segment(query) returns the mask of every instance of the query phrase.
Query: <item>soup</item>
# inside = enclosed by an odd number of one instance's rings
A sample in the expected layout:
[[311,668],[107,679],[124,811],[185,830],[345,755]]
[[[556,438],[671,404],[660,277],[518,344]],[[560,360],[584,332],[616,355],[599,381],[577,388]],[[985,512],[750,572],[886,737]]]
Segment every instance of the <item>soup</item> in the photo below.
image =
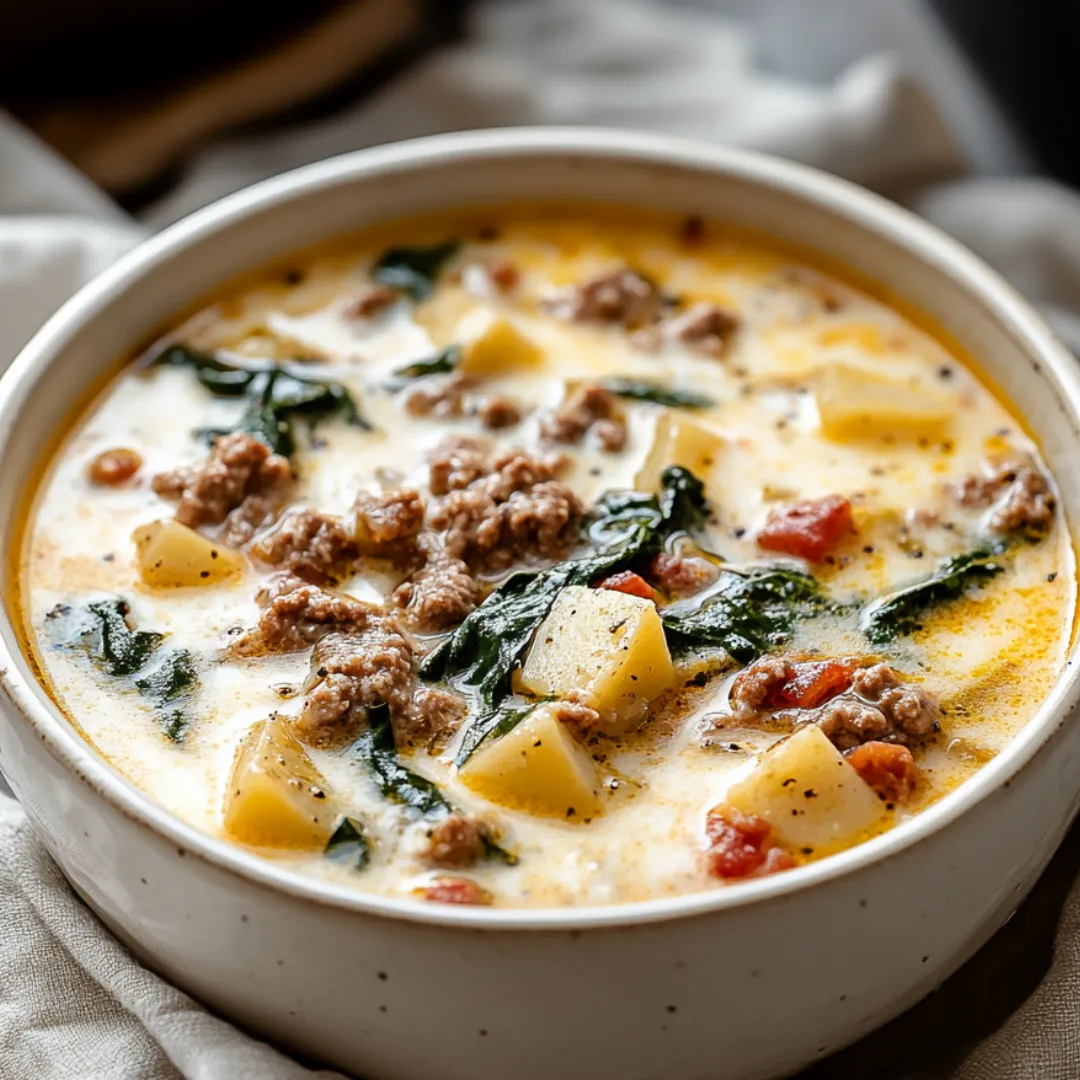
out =
[[704,221],[542,210],[412,223],[308,254],[213,297],[124,367],[71,430],[46,470],[29,516],[18,583],[26,630],[50,694],[97,750],[151,798],[186,822],[308,876],[421,903],[553,906],[619,903],[722,887],[824,858],[897,826],[970,777],[1034,714],[1058,675],[1071,634],[1075,585],[1071,543],[1037,445],[967,362],[887,301],[768,243]]

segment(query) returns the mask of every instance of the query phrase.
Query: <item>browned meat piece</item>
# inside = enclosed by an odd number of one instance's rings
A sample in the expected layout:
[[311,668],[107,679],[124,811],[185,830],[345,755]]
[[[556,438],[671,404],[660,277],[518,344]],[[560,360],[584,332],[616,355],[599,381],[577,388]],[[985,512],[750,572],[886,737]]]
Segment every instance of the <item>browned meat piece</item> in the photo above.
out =
[[791,663],[783,657],[767,655],[756,661],[742,672],[732,685],[730,696],[730,704],[735,715],[741,718],[753,718],[792,677],[793,671]]
[[698,592],[715,582],[719,575],[719,570],[712,562],[700,556],[687,555],[685,556],[660,553],[651,562],[648,573],[649,578],[672,597],[687,596]]
[[850,659],[796,661],[785,657],[765,656],[743,671],[731,686],[730,703],[734,715],[743,722],[759,722],[783,730],[812,722],[818,724],[838,749],[845,750],[872,741],[909,745],[925,739],[939,729],[940,709],[935,696],[915,685],[902,682],[890,665],[882,663],[860,668]]
[[996,531],[1005,533],[1014,532],[1033,534],[1045,533],[1053,525],[1056,508],[1056,499],[1050,487],[1049,480],[1028,454],[1018,454],[987,468],[983,474],[964,477],[953,486],[953,495],[963,507],[978,508],[996,504],[990,519],[990,526]]
[[361,552],[354,535],[340,519],[311,510],[298,510],[286,514],[275,528],[251,545],[251,554],[258,559],[317,584],[329,584],[347,575]]
[[459,814],[451,814],[432,828],[430,842],[424,856],[428,862],[441,868],[458,869],[472,866],[483,857],[485,850],[483,823],[475,817]]
[[553,315],[576,322],[615,325],[620,325],[628,329],[635,329],[655,321],[659,316],[662,305],[662,296],[652,281],[627,267],[621,267],[601,274],[579,285],[568,288],[552,299],[547,306]]
[[466,376],[456,373],[443,378],[425,380],[424,384],[410,390],[405,399],[405,408],[413,416],[432,416],[438,418],[455,418],[464,415],[464,395],[472,384]]
[[939,703],[934,695],[916,685],[902,682],[888,664],[881,663],[855,671],[852,689],[863,699],[874,702],[894,728],[897,738],[891,741],[908,742],[923,739],[938,730],[941,713]]
[[464,562],[450,556],[438,545],[429,543],[424,545],[427,558],[424,566],[396,590],[393,596],[394,602],[403,609],[408,626],[421,633],[435,633],[456,625],[475,609],[481,598],[479,588]]
[[378,494],[360,493],[353,504],[354,532],[364,554],[386,557],[401,554],[411,554],[415,540],[423,524],[425,508],[421,495],[413,490],[396,490]]
[[485,440],[455,436],[444,440],[434,452],[430,465],[429,486],[433,496],[446,495],[449,491],[464,489],[476,480],[490,472],[491,447]]
[[460,725],[467,715],[468,707],[463,698],[456,694],[436,687],[420,687],[415,694],[411,709],[395,721],[395,733],[399,739],[412,743],[424,742],[429,745],[438,745],[444,742]]
[[540,430],[543,437],[553,442],[570,444],[580,442],[587,434],[592,433],[604,450],[614,453],[624,448],[627,436],[626,424],[616,396],[603,387],[588,386],[577,389],[549,416],[542,421]]
[[257,516],[259,525],[272,516],[285,501],[292,478],[291,466],[286,458],[272,453],[264,443],[244,433],[234,433],[216,438],[209,459],[201,469],[183,468],[156,475],[152,482],[153,490],[160,495],[179,499],[175,520],[190,527],[221,524],[234,511],[238,513],[236,530],[229,529],[233,539],[244,531],[240,521],[249,525]]
[[370,319],[379,315],[396,301],[400,295],[396,290],[386,285],[374,285],[366,290],[347,306],[342,313],[347,319]]
[[500,502],[485,490],[485,480],[480,480],[477,487],[451,493],[432,512],[430,522],[434,528],[444,530],[447,551],[473,568],[503,568],[531,555],[556,559],[565,554],[573,541],[582,512],[580,502],[570,489],[557,481],[543,482],[512,493],[505,502]]
[[922,741],[940,728],[940,708],[935,696],[918,686],[902,682],[889,664],[879,663],[855,670],[852,679],[852,695],[836,697],[818,710],[819,716],[813,718],[838,749],[846,750],[870,741],[878,741],[908,745]]
[[484,398],[477,407],[477,417],[486,428],[493,429],[501,429],[514,426],[521,422],[522,410],[517,401],[506,395],[495,394]]
[[600,723],[600,715],[596,710],[580,702],[573,700],[563,700],[555,703],[554,707],[556,719],[581,736],[586,736],[595,733]]
[[234,642],[230,650],[234,656],[251,657],[275,653],[295,652],[310,646],[329,633],[337,631],[348,633],[362,629],[379,609],[349,597],[329,592],[291,575],[284,575],[264,589],[259,598],[265,606],[257,625]]
[[739,325],[738,319],[715,304],[704,302],[696,304],[670,322],[667,329],[674,337],[692,347],[697,351],[718,358],[724,355],[733,336]]
[[141,456],[134,450],[126,448],[115,448],[104,451],[93,458],[87,465],[87,476],[91,483],[104,486],[116,486],[130,480],[142,466]]
[[297,737],[313,746],[322,747],[347,744],[356,737],[366,721],[368,708],[383,704],[389,705],[392,719],[411,712],[414,679],[412,672],[413,650],[393,617],[372,609],[363,623],[346,632],[329,633],[318,641],[312,653],[309,686],[300,712],[293,721],[292,727]]
[[1035,468],[1023,468],[1018,470],[1005,498],[991,518],[991,527],[1000,532],[1019,532],[1042,533],[1048,531],[1053,524],[1056,507],[1056,500],[1043,473]]
[[456,440],[440,449],[431,465],[431,488],[434,493],[445,493],[445,497],[429,511],[428,524],[443,533],[446,550],[451,557],[462,559],[472,570],[504,567],[532,555],[550,558],[562,556],[574,540],[583,510],[575,494],[565,485],[553,479],[558,465],[550,460],[531,458],[520,451],[507,451],[491,456],[487,448],[476,440]]
[[520,282],[520,273],[517,267],[509,261],[504,259],[496,259],[489,262],[486,267],[487,276],[496,290],[501,293],[508,293],[513,291]]
[[834,699],[820,709],[815,711],[817,715],[807,714],[807,720],[817,723],[824,733],[839,750],[846,750],[871,741],[894,740],[892,727],[882,711],[876,707],[854,698],[843,696]]

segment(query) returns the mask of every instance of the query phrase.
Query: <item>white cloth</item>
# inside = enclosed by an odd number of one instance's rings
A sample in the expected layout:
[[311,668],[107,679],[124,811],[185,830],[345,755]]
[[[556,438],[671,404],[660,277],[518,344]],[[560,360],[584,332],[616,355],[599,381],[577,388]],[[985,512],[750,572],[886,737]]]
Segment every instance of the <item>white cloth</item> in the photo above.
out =
[[[1080,344],[1080,198],[1045,179],[1003,179],[1024,169],[1024,158],[962,59],[917,0],[697,0],[663,7],[658,0],[538,0],[526,3],[482,3],[469,41],[431,57],[372,100],[327,119],[282,132],[224,140],[203,153],[180,184],[135,222],[33,139],[0,116],[0,365],[6,363],[56,305],[144,234],[229,191],[285,169],[343,151],[424,133],[520,123],[597,123],[677,132],[777,152],[838,172],[906,202],[969,244],[1049,309],[1069,341]],[[90,916],[34,841],[16,804],[0,797],[0,1080],[172,1079],[275,1080],[319,1076],[239,1033],[140,967]],[[1080,896],[1069,900],[1057,961],[1028,1005],[960,1067],[963,1080],[1080,1075],[1080,1052],[1070,1058],[1064,1048],[1078,1041],[1068,992],[1080,983]],[[1048,1037],[1047,1023],[1073,1032],[1068,1042]],[[886,1057],[875,1064],[872,1076],[896,1076]]]

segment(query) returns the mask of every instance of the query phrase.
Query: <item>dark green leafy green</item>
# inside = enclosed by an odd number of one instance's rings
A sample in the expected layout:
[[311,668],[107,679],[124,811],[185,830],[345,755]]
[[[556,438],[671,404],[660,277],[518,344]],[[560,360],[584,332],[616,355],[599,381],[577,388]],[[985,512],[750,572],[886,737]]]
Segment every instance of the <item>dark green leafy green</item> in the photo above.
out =
[[399,289],[418,301],[426,299],[432,292],[439,273],[444,265],[459,250],[460,244],[457,240],[448,240],[442,243],[426,246],[395,247],[389,249],[382,254],[373,268],[372,275],[379,283]]
[[985,548],[943,560],[929,578],[872,602],[863,609],[859,625],[872,644],[882,645],[922,628],[921,618],[932,607],[958,599],[973,585],[986,582],[1004,570],[1004,566],[993,559],[1003,551],[1003,545],[993,549]]
[[[398,755],[388,705],[380,704],[368,710],[368,727],[354,745],[354,751],[360,759],[369,765],[382,794],[393,801],[400,803],[424,816],[441,816],[455,812],[455,808],[436,784],[405,766]],[[516,855],[506,850],[489,835],[483,834],[482,839],[485,857],[497,859],[509,865],[515,865],[518,860]]]
[[182,741],[192,720],[187,704],[199,682],[194,658],[188,650],[179,649],[167,652],[147,674],[135,680],[135,685],[141,695],[154,704],[159,714],[166,734],[175,742]]
[[[200,383],[215,396],[246,399],[247,407],[232,431],[245,432],[265,443],[276,453],[290,457],[296,450],[295,423],[302,418],[311,426],[336,416],[351,425],[370,430],[371,426],[359,411],[351,393],[337,382],[306,377],[273,364],[234,366],[183,345],[173,345],[166,348],[151,361],[152,365],[182,367],[192,370]],[[215,428],[202,433],[212,438],[229,432]]]
[[344,817],[327,842],[324,849],[324,855],[332,861],[346,866],[357,871],[363,870],[368,863],[370,856],[370,846],[368,838],[361,823],[349,817]]
[[411,808],[423,815],[452,810],[449,802],[433,782],[406,767],[399,758],[391,723],[389,706],[381,704],[368,710],[368,726],[354,745],[356,754],[370,766],[381,792],[388,798]]
[[461,350],[459,346],[451,345],[432,357],[415,361],[398,369],[393,373],[396,378],[403,379],[417,379],[439,374],[447,374],[453,372],[459,364],[461,359]]
[[605,388],[618,396],[674,408],[710,408],[716,404],[715,400],[707,396],[673,388],[646,381],[623,378],[614,378],[606,381],[602,384]]
[[187,649],[160,649],[166,636],[158,632],[133,629],[129,623],[130,605],[119,597],[91,602],[78,610],[64,605],[50,613],[49,618],[61,620],[65,635],[60,645],[82,647],[92,662],[108,675],[125,681],[152,705],[166,735],[174,741],[181,742],[191,722],[190,703],[199,682],[195,659]]
[[455,762],[459,766],[465,762],[479,746],[489,738],[499,738],[513,730],[535,707],[535,703],[504,702],[500,707],[478,718],[465,732]]
[[702,484],[686,469],[674,466],[663,471],[659,497],[636,492],[608,493],[598,501],[584,532],[596,551],[580,559],[564,561],[544,571],[522,571],[511,576],[468,616],[451,636],[426,657],[420,668],[421,677],[430,681],[450,680],[476,697],[482,712],[466,733],[458,759],[459,764],[489,736],[509,732],[525,713],[520,710],[497,711],[510,692],[511,674],[519,666],[535,631],[565,587],[589,584],[599,578],[643,560],[660,551],[668,537],[696,526],[705,518],[705,498]]
[[835,607],[822,595],[819,584],[811,575],[795,569],[775,567],[725,569],[716,587],[701,602],[676,604],[664,610],[662,617],[666,635],[673,646],[716,646],[724,648],[738,663],[746,664],[785,641],[798,621],[815,617]]
[[118,598],[92,602],[86,606],[79,619],[82,624],[78,636],[89,657],[108,674],[118,677],[130,676],[142,668],[165,638],[159,632],[135,630],[129,624],[130,607],[126,601]]

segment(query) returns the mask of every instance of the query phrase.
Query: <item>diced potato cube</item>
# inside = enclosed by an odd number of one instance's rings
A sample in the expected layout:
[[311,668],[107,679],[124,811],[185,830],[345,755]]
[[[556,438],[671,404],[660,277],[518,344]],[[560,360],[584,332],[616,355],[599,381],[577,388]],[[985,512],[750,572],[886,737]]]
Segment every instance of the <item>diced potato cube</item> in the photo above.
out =
[[880,799],[836,749],[817,725],[810,724],[770,748],[749,775],[729,789],[723,803],[743,813],[761,817],[770,824],[781,841],[797,848],[811,847],[816,851],[837,849],[878,830],[887,812]]
[[886,378],[851,366],[838,364],[824,369],[817,380],[816,397],[823,433],[829,438],[840,439],[882,434],[915,436],[939,434],[948,424],[955,410],[947,398],[927,388]]
[[644,715],[652,701],[674,682],[674,670],[659,615],[652,601],[612,590],[569,587],[560,594],[547,617],[538,628],[521,673],[520,684],[538,696],[562,697],[574,691],[580,701],[599,711],[604,731],[614,734],[625,731]]
[[482,308],[467,315],[459,324],[455,342],[461,347],[462,355],[459,370],[468,376],[481,377],[505,374],[517,369],[538,367],[543,361],[545,353],[507,317]]
[[643,491],[659,490],[662,471],[669,466],[682,466],[706,483],[724,448],[725,436],[718,428],[689,416],[673,412],[663,412],[657,419],[652,443],[644,463],[635,478],[634,488]]
[[135,544],[140,575],[145,584],[154,588],[166,588],[211,585],[241,574],[244,566],[244,557],[238,552],[213,541],[194,530],[174,520],[154,522],[136,529],[132,537]]
[[460,767],[460,780],[476,794],[495,803],[537,815],[577,820],[595,816],[603,810],[596,768],[586,749],[578,743],[557,718],[555,707],[549,704],[538,706],[508,734],[480,748]]
[[279,715],[275,714],[251,727],[238,748],[224,801],[224,827],[231,838],[248,845],[292,849],[317,849],[323,847],[333,831],[336,816],[332,801],[327,796],[324,780],[306,751]]

